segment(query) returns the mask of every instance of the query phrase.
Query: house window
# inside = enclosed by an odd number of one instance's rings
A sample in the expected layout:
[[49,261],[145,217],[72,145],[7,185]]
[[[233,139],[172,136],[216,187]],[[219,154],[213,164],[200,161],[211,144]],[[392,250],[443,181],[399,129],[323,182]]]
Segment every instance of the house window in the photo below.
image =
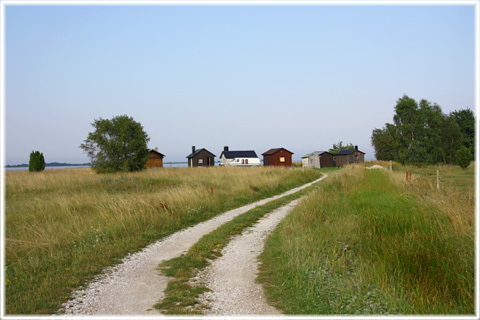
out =
[[248,159],[245,159],[245,164],[248,164]]
[[355,155],[355,161],[358,161],[358,155]]
[[280,159],[279,159],[281,163],[285,162],[285,157],[280,157]]
[[203,159],[198,159],[198,164],[203,164]]

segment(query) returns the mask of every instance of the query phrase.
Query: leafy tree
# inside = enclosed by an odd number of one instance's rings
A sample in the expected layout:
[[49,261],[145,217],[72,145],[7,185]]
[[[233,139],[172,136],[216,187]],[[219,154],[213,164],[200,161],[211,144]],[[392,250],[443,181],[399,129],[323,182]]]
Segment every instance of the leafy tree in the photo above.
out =
[[457,152],[461,147],[462,138],[462,134],[459,126],[453,117],[451,116],[444,115],[442,121],[442,148],[444,152],[443,163],[446,164],[455,164],[456,162],[455,158]]
[[30,155],[29,164],[29,171],[32,172],[36,172],[43,171],[45,168],[45,162],[43,154],[38,151],[32,151]]
[[444,157],[444,151],[441,144],[442,138],[442,124],[443,114],[441,108],[436,104],[432,104],[426,100],[421,100],[415,118],[415,134],[416,138],[414,141],[412,151],[412,157],[411,161],[415,162],[432,164],[441,162]]
[[396,130],[396,161],[400,161],[402,163],[409,162],[413,162],[414,157],[415,145],[414,147],[416,136],[415,132],[416,122],[416,116],[418,108],[417,101],[405,95],[398,100],[395,108],[394,123]]
[[80,147],[87,153],[92,163],[92,167],[96,172],[101,173],[124,171],[139,171],[144,169],[149,153],[148,154],[147,144],[150,139],[144,131],[142,125],[126,115],[113,117],[111,120],[103,119],[94,120],[92,125],[96,130],[88,134],[88,137]]
[[348,150],[355,149],[355,147],[354,145],[350,143],[346,145],[343,145],[343,141],[341,141],[337,144],[333,144],[333,147],[328,150],[329,153],[335,154],[339,152],[344,150]]
[[454,118],[458,125],[459,125],[462,136],[462,143],[466,148],[470,149],[473,158],[475,154],[475,116],[472,110],[468,109],[461,110],[455,111],[449,115]]
[[470,150],[464,146],[463,146],[457,150],[455,157],[456,163],[463,168],[467,168],[470,164],[473,158]]
[[[394,124],[387,124],[381,129],[373,129],[371,140],[378,160],[393,160],[403,163],[424,163],[433,164],[441,162],[446,163],[455,163],[455,156],[458,149],[463,145],[470,148],[468,143],[474,141],[474,118],[473,113],[463,110],[447,115],[443,114],[440,106],[431,103],[424,99],[418,103],[413,99],[405,95],[395,104]],[[469,124],[464,126],[464,130],[459,126],[458,121],[464,121]]]
[[381,160],[395,160],[396,156],[395,141],[395,126],[387,123],[386,126],[381,129],[374,129],[371,137],[372,145],[375,150],[375,155],[376,159]]

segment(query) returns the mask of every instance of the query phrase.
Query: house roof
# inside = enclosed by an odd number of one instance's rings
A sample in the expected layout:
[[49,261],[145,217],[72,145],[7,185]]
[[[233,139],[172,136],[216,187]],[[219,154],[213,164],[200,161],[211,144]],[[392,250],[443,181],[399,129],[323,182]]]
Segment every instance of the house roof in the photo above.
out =
[[349,149],[351,150],[343,150],[335,154],[338,155],[348,155],[356,151],[360,152],[361,153],[365,154],[365,153],[359,150],[353,149]]
[[277,153],[283,150],[284,150],[292,154],[294,153],[284,148],[274,148],[272,149],[271,149],[263,153],[262,155],[272,155]]
[[247,151],[223,151],[221,155],[220,154],[220,158],[221,158],[223,154],[227,159],[240,158],[258,158],[258,157],[255,152],[256,151],[250,150]]
[[313,153],[308,153],[310,154],[307,154],[303,156],[302,155],[302,159],[307,158],[313,155]]
[[187,156],[187,158],[192,158],[199,154],[201,152],[205,150],[205,151],[209,153],[214,157],[216,157],[216,155],[215,155],[204,148],[200,149],[199,149]]
[[165,155],[161,153],[154,149],[150,149],[149,152],[149,153],[153,153],[152,152],[157,154],[161,156],[161,157],[165,157]]

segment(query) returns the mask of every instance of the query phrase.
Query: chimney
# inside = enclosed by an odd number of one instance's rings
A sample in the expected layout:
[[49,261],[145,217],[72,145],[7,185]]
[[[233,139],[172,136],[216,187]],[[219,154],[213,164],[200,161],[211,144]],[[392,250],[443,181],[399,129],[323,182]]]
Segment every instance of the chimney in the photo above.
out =
[[194,145],[193,147],[192,145],[192,153],[195,153],[195,149],[196,150]]
[[159,152],[158,151],[158,147],[155,147],[155,151]]
[[229,150],[228,146],[224,146],[224,152],[228,152]]
[[355,150],[358,151],[358,146],[355,146]]

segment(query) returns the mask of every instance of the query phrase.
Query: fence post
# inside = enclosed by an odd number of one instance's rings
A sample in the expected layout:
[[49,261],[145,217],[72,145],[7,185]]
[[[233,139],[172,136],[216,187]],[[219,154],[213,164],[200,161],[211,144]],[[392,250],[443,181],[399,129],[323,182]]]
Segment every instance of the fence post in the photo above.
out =
[[392,172],[392,162],[390,159],[390,172]]
[[437,189],[438,191],[440,186],[439,185],[439,170],[437,170]]

